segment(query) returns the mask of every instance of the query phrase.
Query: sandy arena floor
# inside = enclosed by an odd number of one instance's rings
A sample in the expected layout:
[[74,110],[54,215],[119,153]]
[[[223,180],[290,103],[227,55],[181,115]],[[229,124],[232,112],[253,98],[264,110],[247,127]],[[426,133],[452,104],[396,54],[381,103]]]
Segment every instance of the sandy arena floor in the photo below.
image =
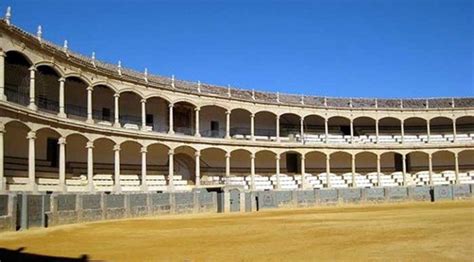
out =
[[307,209],[269,211],[249,214],[220,214],[171,216],[102,222],[63,226],[45,229],[38,229],[25,232],[11,232],[0,234],[0,247],[11,249],[25,247],[24,252],[59,256],[78,257],[85,253],[92,259],[115,261],[260,261],[363,260],[474,261],[474,200],[434,203],[408,203],[336,207],[322,207]]

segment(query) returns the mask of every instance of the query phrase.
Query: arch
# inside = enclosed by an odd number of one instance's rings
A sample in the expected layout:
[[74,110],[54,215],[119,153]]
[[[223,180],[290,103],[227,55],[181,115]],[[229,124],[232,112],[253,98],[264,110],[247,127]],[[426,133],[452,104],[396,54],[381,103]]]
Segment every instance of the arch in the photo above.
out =
[[324,117],[317,114],[309,114],[304,117],[304,131],[306,138],[309,135],[325,134],[325,119]]
[[29,66],[32,66],[34,64],[32,60],[31,60],[29,56],[22,52],[15,49],[11,49],[6,51],[5,52],[6,58],[5,58],[7,61],[9,53],[10,54],[17,55],[21,57],[26,61]]
[[393,117],[383,117],[378,120],[380,138],[383,140],[385,134],[386,135],[395,135],[400,136],[401,134],[401,120],[397,118]]
[[408,173],[416,173],[420,171],[425,171],[429,169],[429,153],[420,150],[416,150],[408,153],[407,152],[406,159],[406,168]]
[[69,78],[75,78],[79,79],[85,83],[89,86],[92,86],[92,83],[88,78],[81,74],[74,72],[70,72],[63,75],[63,77],[67,80]]
[[45,126],[43,127],[37,127],[34,131],[38,134],[40,132],[44,132],[44,131],[53,133],[57,134],[58,137],[62,137],[63,135],[63,131],[59,131],[55,129],[50,127]]
[[73,74],[65,78],[64,87],[64,99],[65,107],[64,109],[69,118],[76,118],[83,119],[87,118],[87,87],[90,85],[81,77]]
[[194,152],[198,151],[198,149],[192,145],[190,144],[182,144],[184,145],[179,145],[175,147],[174,148],[175,153],[177,152],[181,152],[190,151],[187,149],[189,149]]
[[249,174],[250,174],[251,168],[251,152],[246,149],[242,149],[238,148],[240,149],[235,149],[231,151],[230,152],[231,156],[230,161],[230,167],[231,173],[233,173],[236,175],[245,176]]
[[98,86],[103,86],[108,88],[114,92],[114,93],[118,93],[118,88],[114,85],[106,81],[101,80],[99,81],[93,82],[89,85],[93,88],[97,87]]
[[474,149],[464,149],[458,153],[458,163],[460,172],[474,171]]
[[112,123],[114,119],[115,103],[114,99],[114,95],[117,90],[110,85],[101,84],[97,84],[93,86],[92,99],[92,116],[94,120],[101,121],[106,121]]
[[64,138],[65,136],[67,140],[70,137],[80,136],[89,141],[90,139],[86,134],[74,131],[73,132],[69,132],[66,134],[64,134]]
[[276,153],[273,152],[269,150],[261,150],[255,153],[255,166],[256,174],[261,175],[271,176],[271,175],[275,174],[276,168]]
[[222,107],[215,105],[207,105],[200,108],[199,117],[199,131],[202,137],[208,137],[221,138],[225,137],[226,129],[226,109]]
[[114,157],[114,153],[113,149],[116,144],[114,140],[113,140],[108,137],[100,137],[93,140],[94,147],[93,150],[93,163],[94,161],[93,169],[93,173],[105,174],[112,175],[114,174],[114,164],[115,162]]
[[142,97],[139,93],[134,90],[123,90],[120,92],[119,105],[119,120],[121,125],[126,127],[126,125],[135,125],[135,128],[138,128],[142,126],[142,114],[141,101]]
[[26,128],[29,131],[33,131],[31,127],[26,123],[17,119],[8,119],[8,120],[4,122],[5,128],[6,130],[7,126],[15,125],[19,125]]
[[471,136],[474,132],[474,116],[461,116],[456,119],[456,132],[457,134],[461,134],[463,135],[458,135],[458,140],[468,140],[469,142],[469,137],[465,135],[467,134],[471,134]]
[[272,112],[263,110],[256,113],[255,114],[254,122],[255,134],[257,140],[270,140],[271,138],[276,136],[276,114]]
[[404,128],[405,134],[420,135],[426,135],[427,133],[427,120],[423,118],[419,117],[409,117],[404,120]]
[[65,74],[65,72],[56,64],[52,62],[48,61],[41,61],[34,64],[34,68],[38,69],[37,70],[41,67],[48,67],[52,69],[52,70],[56,72],[56,73],[59,77],[63,77]]
[[376,134],[376,119],[372,117],[366,116],[360,116],[353,119],[353,122],[354,136],[359,136],[359,137],[363,136],[367,136],[367,138]]
[[284,113],[279,116],[280,118],[280,137],[289,137],[290,140],[297,140],[300,138],[301,132],[301,116],[295,113]]
[[432,159],[433,169],[435,172],[450,171],[454,171],[455,169],[454,165],[455,163],[455,154],[452,150],[443,149],[432,153]]
[[328,118],[328,133],[333,135],[331,136],[337,136],[334,138],[339,140],[345,136],[349,136],[351,135],[350,126],[350,119],[346,117],[340,116],[333,116]]
[[220,176],[225,176],[226,156],[225,158],[227,152],[224,149],[216,147],[208,147],[201,150],[200,163],[201,175],[205,181],[204,177],[215,176],[219,177]]
[[156,98],[161,99],[165,101],[169,104],[171,103],[172,99],[168,96],[164,94],[157,94],[154,93],[144,96],[144,99],[148,100],[151,99]]
[[221,151],[225,154],[228,153],[226,150],[216,146],[209,145],[209,146],[201,148],[201,153],[205,151],[214,150]]
[[25,106],[29,104],[30,82],[30,70],[31,64],[29,60],[23,53],[16,51],[8,51],[6,55],[4,63],[4,83],[4,91],[8,101],[19,104]]
[[66,165],[66,170],[67,176],[77,176],[85,174],[87,169],[87,150],[86,145],[89,140],[83,134],[79,133],[71,133],[66,136],[66,144],[65,149],[66,153],[65,157]]
[[4,144],[4,171],[5,175],[14,174],[14,171],[9,168],[7,164],[18,158],[23,159],[23,172],[25,176],[27,171],[28,147],[28,141],[27,136],[31,129],[28,125],[18,120],[11,120],[5,123]]
[[373,152],[367,151],[363,151],[355,154],[355,172],[361,174],[367,174],[376,171],[377,167],[377,154]]
[[36,104],[39,109],[47,111],[55,112],[59,112],[59,92],[60,86],[61,72],[58,72],[56,68],[49,65],[40,65],[36,67],[35,84],[35,98]]
[[269,110],[258,110],[255,112],[254,113],[256,117],[259,113],[260,114],[267,113],[272,115],[276,117],[278,114]]
[[193,106],[194,108],[199,107],[197,103],[194,101],[193,101],[190,99],[182,97],[180,97],[176,99],[173,99],[171,103],[175,105],[179,103],[186,103]]
[[349,153],[344,151],[335,151],[330,154],[330,167],[331,173],[341,175],[352,171],[352,154]]
[[162,146],[166,148],[167,148],[167,150],[171,149],[171,147],[167,145],[166,144],[161,142],[154,141],[152,142],[147,145],[146,144],[146,148],[150,148],[152,146]]
[[235,138],[245,138],[245,136],[249,136],[251,132],[250,130],[251,124],[251,114],[252,114],[249,110],[241,108],[234,108],[231,110],[230,121],[230,136],[231,136]]
[[126,93],[132,93],[136,95],[141,99],[145,98],[144,97],[144,95],[139,91],[133,88],[125,88],[123,89],[119,89],[117,93],[121,96]]
[[380,154],[380,160],[381,172],[387,174],[389,174],[395,172],[399,172],[403,170],[403,154],[395,150],[390,150],[388,151],[384,151],[384,152]]
[[324,173],[326,170],[326,159],[327,157],[325,152],[316,150],[308,151],[305,155],[305,172],[308,173],[315,175],[317,174]]

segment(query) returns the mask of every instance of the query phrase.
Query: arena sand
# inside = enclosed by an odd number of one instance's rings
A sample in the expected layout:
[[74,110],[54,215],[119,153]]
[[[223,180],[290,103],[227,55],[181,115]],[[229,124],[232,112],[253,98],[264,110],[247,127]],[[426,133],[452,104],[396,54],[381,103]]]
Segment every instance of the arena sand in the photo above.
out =
[[474,200],[433,203],[421,202],[340,206],[279,210],[241,214],[212,214],[169,216],[123,220],[61,226],[53,228],[31,230],[24,232],[10,232],[0,234],[0,247],[11,249],[25,247],[24,252],[48,255],[75,257],[86,254],[92,259],[111,261],[308,261],[334,260],[345,261],[351,260],[435,261],[474,261]]

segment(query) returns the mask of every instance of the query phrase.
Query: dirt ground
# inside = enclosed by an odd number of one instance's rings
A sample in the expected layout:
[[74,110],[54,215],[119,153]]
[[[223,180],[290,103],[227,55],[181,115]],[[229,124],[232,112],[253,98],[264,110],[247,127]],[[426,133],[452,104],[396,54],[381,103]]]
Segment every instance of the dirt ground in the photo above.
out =
[[57,256],[78,257],[86,253],[92,259],[112,261],[309,261],[333,260],[344,261],[352,260],[436,261],[474,261],[474,200],[432,203],[422,202],[322,207],[288,210],[278,210],[244,214],[211,214],[168,216],[79,224],[32,230],[24,232],[11,232],[0,234],[0,247],[11,249],[25,248],[23,252]]

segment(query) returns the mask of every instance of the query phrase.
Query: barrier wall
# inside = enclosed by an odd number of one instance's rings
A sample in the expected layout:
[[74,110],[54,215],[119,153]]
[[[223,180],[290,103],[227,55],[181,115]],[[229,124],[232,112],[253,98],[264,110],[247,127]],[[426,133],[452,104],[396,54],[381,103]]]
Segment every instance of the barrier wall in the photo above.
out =
[[192,192],[170,193],[105,194],[45,194],[41,195],[21,194],[6,194],[0,195],[0,231],[11,231],[36,227],[43,227],[93,221],[170,214],[193,213],[211,213],[231,211],[249,212],[264,209],[307,207],[318,205],[331,205],[347,203],[403,201],[437,201],[470,198],[474,195],[474,185],[449,185],[445,186],[436,186],[376,188],[353,188],[280,191],[266,191],[248,192],[233,195],[239,198],[238,205],[232,209],[228,207],[233,199],[224,196],[228,191],[220,193],[197,190]]

